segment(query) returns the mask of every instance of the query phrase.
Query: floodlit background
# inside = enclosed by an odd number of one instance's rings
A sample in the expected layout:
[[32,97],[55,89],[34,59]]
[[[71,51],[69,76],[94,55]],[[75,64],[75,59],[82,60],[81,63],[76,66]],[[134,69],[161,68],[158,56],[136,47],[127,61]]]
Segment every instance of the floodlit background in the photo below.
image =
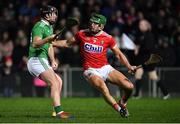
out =
[[[179,26],[180,18],[180,8],[179,1],[175,0],[162,0],[158,1],[154,0],[110,0],[60,0],[8,0],[4,1],[0,0],[0,4],[0,78],[0,95],[6,97],[23,96],[21,97],[42,96],[48,96],[48,91],[45,85],[37,84],[42,82],[40,82],[29,75],[27,71],[26,64],[28,53],[28,47],[30,40],[30,32],[33,25],[40,19],[39,10],[41,6],[49,4],[55,6],[59,11],[59,18],[57,23],[55,26],[55,32],[59,30],[65,24],[66,18],[70,16],[78,18],[80,21],[79,29],[83,29],[88,27],[88,21],[92,12],[97,12],[103,14],[107,17],[107,23],[105,29],[105,31],[114,36],[120,49],[126,54],[129,59],[133,61],[132,56],[132,51],[123,46],[122,39],[122,34],[125,33],[134,43],[139,36],[138,27],[138,21],[145,18],[149,21],[156,40],[155,46],[158,50],[164,43],[167,46],[162,51],[165,55],[164,63],[157,67],[159,77],[161,78],[163,83],[168,89],[172,96],[179,96],[180,92],[179,65],[180,67],[180,24]],[[67,49],[60,49],[56,48],[55,52],[60,65],[58,71],[61,75],[64,82],[63,95],[64,97],[73,96],[99,96],[99,94],[89,86],[82,76],[81,59],[78,46],[75,46]],[[145,75],[141,95],[144,96],[161,97],[161,93],[157,88],[156,83],[150,82]],[[111,55],[111,52],[108,52],[109,62],[116,68],[126,74],[127,70],[113,58],[115,57]],[[62,37],[62,39],[70,36],[79,30],[75,28],[70,31],[65,32]],[[119,89],[113,86],[110,86],[114,94],[120,95]],[[5,64],[9,64],[11,68],[9,74],[6,74],[5,69]],[[133,76],[127,75],[130,79],[134,82]]]
[[[180,122],[179,116],[180,76],[180,0],[0,0],[0,122],[60,122],[59,120],[55,120],[50,117],[52,111],[50,98],[50,92],[48,86],[43,82],[37,78],[32,77],[28,72],[26,65],[28,54],[28,48],[30,41],[30,36],[32,27],[40,18],[40,13],[39,9],[44,5],[54,5],[58,10],[58,20],[55,26],[55,32],[59,31],[63,26],[69,16],[77,18],[80,22],[80,26],[64,32],[61,38],[64,39],[69,37],[76,33],[79,29],[84,29],[88,27],[89,22],[89,18],[92,12],[101,13],[107,17],[107,23],[105,27],[105,31],[113,36],[116,40],[119,47],[133,65],[137,58],[133,54],[133,46],[128,46],[127,40],[123,41],[122,33],[127,35],[129,41],[133,41],[129,44],[135,44],[140,35],[141,35],[138,29],[138,22],[142,19],[147,19],[150,23],[152,32],[155,37],[155,44],[154,46],[163,56],[164,61],[156,68],[159,78],[168,90],[170,94],[170,99],[164,101],[162,93],[156,83],[149,80],[146,73],[143,77],[143,84],[139,100],[130,99],[128,107],[131,115],[130,119],[124,120],[107,105],[103,100],[100,94],[87,83],[82,74],[83,70],[81,66],[82,62],[79,52],[79,47],[75,46],[66,49],[55,48],[55,53],[59,66],[57,71],[61,76],[63,80],[62,100],[66,110],[71,112],[78,118],[74,120],[62,121],[61,122],[104,122],[108,123],[113,122],[168,122]],[[127,74],[127,69],[116,60],[111,51],[107,53],[109,62],[112,66],[126,75],[132,82],[136,81],[133,75]],[[121,95],[121,89],[107,82],[109,88],[112,95],[119,99]]]

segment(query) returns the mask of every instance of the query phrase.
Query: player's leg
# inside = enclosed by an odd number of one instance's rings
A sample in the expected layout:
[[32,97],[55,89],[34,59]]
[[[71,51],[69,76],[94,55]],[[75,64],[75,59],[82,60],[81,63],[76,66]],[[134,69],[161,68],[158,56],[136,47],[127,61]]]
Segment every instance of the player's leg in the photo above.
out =
[[[54,74],[56,75],[56,78],[58,82],[58,86],[59,90],[58,88],[59,92],[60,96],[61,96],[62,84],[63,83],[61,78],[58,74]],[[60,98],[60,102],[61,104],[61,100]]]
[[135,80],[136,78],[135,85],[135,93],[133,94],[134,98],[139,98],[139,93],[141,89],[143,81],[142,83],[142,77],[144,73],[144,72],[143,68],[140,68],[136,71],[135,76]]
[[134,87],[130,80],[126,77],[120,72],[116,70],[114,70],[110,72],[107,79],[112,83],[117,85],[122,88],[123,88],[124,92],[123,96],[122,97],[120,101],[119,99],[119,104],[121,108],[121,109],[120,113],[122,117],[128,117],[129,115],[129,113],[126,107],[127,103],[128,100],[132,93]]
[[112,106],[116,111],[120,111],[121,108],[120,107],[115,100],[111,95],[108,88],[107,87],[104,81],[103,80],[103,79],[96,75],[92,75],[94,76],[91,76],[88,80],[92,86],[99,90],[102,94],[106,102]]
[[170,98],[170,94],[167,88],[164,84],[161,79],[157,81],[157,86],[161,89],[163,96],[164,101],[165,100],[169,98]]
[[[55,74],[58,81],[58,86],[59,90],[58,88],[60,96],[61,98],[61,94],[62,84],[62,80],[58,74]],[[52,117],[56,117],[56,113],[53,107],[53,110]],[[61,104],[61,100],[60,98],[60,102]]]
[[159,78],[157,74],[157,71],[155,70],[151,70],[153,71],[149,71],[148,74],[149,78],[151,81],[152,82],[156,81],[154,82],[156,82],[158,87],[159,87],[163,94],[163,99],[167,99],[171,96],[170,95],[167,89],[164,85]]
[[128,99],[131,95],[134,87],[130,80],[120,72],[116,70],[113,70],[113,71],[109,73],[108,78],[107,77],[108,81],[109,81],[114,84],[118,85],[119,87],[123,88],[125,94],[124,95],[122,100],[123,104],[127,104],[126,103]]
[[[62,80],[61,80],[56,76],[55,72],[54,72],[49,64],[48,60],[46,59],[35,57],[29,59],[27,64],[28,70],[31,74],[37,77],[38,77],[44,81],[48,84],[50,85],[51,89],[51,96],[53,100],[53,105],[56,112],[57,113],[61,113],[63,114],[62,107],[61,109],[60,97],[60,93],[62,85]],[[65,116],[63,115],[62,118],[67,118],[67,116],[63,117]]]
[[[70,113],[62,111],[64,112],[60,113],[60,115],[58,115],[55,113],[53,113],[52,117],[54,114],[54,116],[62,118],[70,118],[74,117],[70,115]],[[58,86],[59,90],[58,88],[60,96],[61,97],[62,83],[62,79],[61,78],[58,74],[54,74],[56,75],[56,79],[58,80]],[[60,102],[61,104],[61,100],[60,98]]]
[[63,118],[70,118],[70,117],[69,113],[63,111],[61,107],[60,96],[61,89],[62,85],[62,81],[59,76],[56,75],[52,69],[49,69],[40,74],[40,78],[49,84],[50,84],[51,88],[51,96],[53,100],[53,103],[54,109],[56,113],[56,117]]
[[57,82],[56,76],[53,70],[51,69],[49,69],[40,74],[40,78],[44,81],[50,85],[51,89],[51,96],[53,100],[53,105],[56,106],[60,106],[60,97],[58,81]]

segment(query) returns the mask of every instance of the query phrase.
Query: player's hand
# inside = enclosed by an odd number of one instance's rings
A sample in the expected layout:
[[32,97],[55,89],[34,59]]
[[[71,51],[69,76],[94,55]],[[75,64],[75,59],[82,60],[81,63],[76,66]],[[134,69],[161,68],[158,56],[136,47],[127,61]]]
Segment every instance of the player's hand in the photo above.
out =
[[53,43],[51,42],[55,41],[55,34],[52,34],[52,35],[48,37],[48,39],[49,43]]
[[51,68],[52,66],[53,70],[57,70],[58,67],[58,63],[56,61],[52,61],[51,64]]
[[129,73],[133,75],[134,75],[137,69],[137,67],[135,66],[129,66],[128,69],[128,73]]

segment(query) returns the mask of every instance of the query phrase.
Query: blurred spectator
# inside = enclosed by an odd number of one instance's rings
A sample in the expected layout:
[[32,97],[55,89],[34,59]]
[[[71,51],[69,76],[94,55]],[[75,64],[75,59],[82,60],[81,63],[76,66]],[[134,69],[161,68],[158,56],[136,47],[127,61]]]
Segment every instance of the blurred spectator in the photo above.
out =
[[95,4],[95,0],[85,0],[85,1],[80,8],[81,10],[82,17],[87,17],[82,19],[83,24],[88,24],[89,22],[89,20],[88,20],[90,17],[93,10],[94,4]]
[[175,65],[176,59],[175,50],[174,50],[172,45],[171,45],[170,41],[167,36],[161,36],[160,38],[159,36],[157,47],[158,54],[160,54],[163,59],[163,62],[158,66],[165,67],[173,67]]
[[67,17],[67,13],[68,9],[67,11],[67,5],[64,3],[60,3],[59,8],[59,12],[61,13],[58,13],[58,17],[61,18],[66,18]]
[[[175,64],[176,60],[175,51],[170,43],[169,39],[167,37],[163,36],[161,36],[160,38],[159,36],[158,43],[158,49],[157,47],[158,52],[161,56],[163,58],[163,62],[158,66],[162,67],[173,67]],[[168,96],[170,96],[166,87],[164,83],[163,82],[165,78],[165,76],[164,71],[161,71],[161,75],[160,79],[157,83],[158,87],[160,87],[162,92],[164,96],[163,99],[166,99],[170,97]]]
[[[108,61],[112,66],[116,68],[121,66],[120,63],[116,57],[110,49],[108,49],[107,54]],[[121,40],[119,28],[115,27],[114,28],[111,33],[114,38],[119,49],[121,48]]]
[[4,58],[4,63],[2,71],[2,79],[1,79],[3,90],[3,96],[5,97],[9,97],[13,96],[15,85],[15,77],[13,71],[13,66],[12,68],[13,63],[12,58],[9,56]]
[[1,40],[3,41],[1,42],[8,41],[6,40],[10,39],[10,35],[8,31],[6,29],[2,34]]
[[1,81],[3,69],[3,60],[2,47],[3,47],[1,41],[0,44],[0,94],[2,90],[2,82]]
[[3,52],[2,54],[3,46],[1,42],[0,43],[0,68],[2,64]]
[[22,5],[21,6],[19,9],[19,15],[24,16],[28,16],[31,18],[29,18],[34,24],[36,22],[38,17],[39,13],[37,6],[34,5],[36,5],[36,1],[34,0],[27,0],[27,3],[26,3]]
[[[147,20],[140,20],[139,24],[139,28],[140,32],[139,36],[136,41],[137,47],[135,51],[136,59],[136,65],[139,65],[145,62],[151,56],[149,55],[155,52],[155,44],[156,44],[154,35],[151,31],[152,28],[150,24]],[[137,70],[135,74],[136,83],[135,84],[135,92],[133,96],[136,98],[139,98],[139,94],[141,87],[143,83],[142,80],[144,72],[146,72],[148,73],[148,77],[151,81],[152,82],[157,82],[157,83],[161,90],[163,94],[165,99],[169,97],[169,94],[167,90],[161,82],[159,78],[155,69],[155,65],[152,65],[148,66],[144,66],[143,68],[137,69]]]
[[4,7],[2,11],[2,16],[0,18],[2,18],[2,25],[3,23],[2,28],[5,30],[3,31],[8,31],[8,33],[10,33],[12,37],[14,35],[12,34],[16,31],[17,23],[17,22],[15,18],[14,3],[13,5],[10,1],[7,5],[7,7]]
[[21,30],[18,30],[18,32],[16,40],[16,45],[14,49],[13,54],[14,68],[15,66],[17,76],[20,80],[20,91],[22,96],[24,97],[28,97],[32,96],[32,89],[33,85],[32,81],[32,77],[27,70],[27,66],[26,65],[28,59],[27,55],[28,57],[28,43],[27,38],[23,30],[19,29]]
[[118,9],[117,0],[106,0],[105,4],[103,7],[102,6],[101,13],[107,17],[107,18],[111,18],[111,15],[117,11]]
[[2,52],[3,56],[7,57],[8,56],[12,56],[13,51],[14,47],[13,42],[11,39],[6,39],[8,40],[4,40],[2,43]]
[[176,29],[176,30],[173,37],[174,42],[175,46],[176,58],[177,56],[176,66],[180,67],[180,24]]
[[71,16],[78,19],[79,21],[81,17],[81,14],[78,7],[73,7],[72,10],[72,15]]
[[[18,20],[18,25],[20,26],[22,30],[24,30],[26,34],[31,34],[29,33],[31,28],[32,28],[32,23],[29,16],[27,15],[21,16],[23,15],[19,15],[18,18],[19,22]],[[30,37],[29,35],[28,37]]]

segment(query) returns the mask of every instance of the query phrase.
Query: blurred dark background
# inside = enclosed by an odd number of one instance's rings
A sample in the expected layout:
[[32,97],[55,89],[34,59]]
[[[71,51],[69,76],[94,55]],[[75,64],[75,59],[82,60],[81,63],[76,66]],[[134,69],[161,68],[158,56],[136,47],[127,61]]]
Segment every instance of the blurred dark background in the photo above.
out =
[[[80,21],[79,29],[87,28],[89,23],[89,18],[92,12],[101,13],[107,17],[107,23],[105,27],[106,32],[114,36],[120,48],[128,57],[128,50],[124,50],[121,45],[121,39],[122,33],[125,33],[135,42],[140,33],[138,29],[138,22],[142,19],[147,19],[151,25],[153,34],[155,35],[155,47],[163,54],[164,62],[158,68],[172,68],[176,70],[180,65],[180,0],[0,0],[0,94],[5,97],[18,96],[28,97],[33,96],[44,96],[48,91],[45,90],[46,85],[38,85],[35,80],[27,71],[26,65],[28,53],[28,47],[30,40],[30,32],[33,25],[40,19],[39,10],[42,6],[47,4],[55,6],[58,10],[59,17],[56,25],[55,26],[55,32],[59,30],[65,23],[67,17],[77,17]],[[57,59],[59,60],[61,69],[59,71],[63,76],[63,78],[68,78],[64,74],[65,71],[60,71],[65,68],[65,69],[75,67],[81,67],[81,59],[79,55],[79,50],[78,46],[66,49],[55,49]],[[72,29],[72,32],[68,31],[63,34],[62,38],[67,38],[79,30],[77,29]],[[112,55],[109,59],[110,63],[117,66],[113,59]],[[173,77],[170,82],[178,81],[176,83],[180,82]],[[72,90],[72,84],[70,86],[70,90]],[[69,94],[64,92],[65,96]],[[122,65],[117,65],[119,68]],[[36,95],[33,94],[36,90]],[[178,73],[177,71],[172,73]],[[71,91],[70,95],[72,95],[72,91]],[[173,92],[173,88],[171,88]]]

